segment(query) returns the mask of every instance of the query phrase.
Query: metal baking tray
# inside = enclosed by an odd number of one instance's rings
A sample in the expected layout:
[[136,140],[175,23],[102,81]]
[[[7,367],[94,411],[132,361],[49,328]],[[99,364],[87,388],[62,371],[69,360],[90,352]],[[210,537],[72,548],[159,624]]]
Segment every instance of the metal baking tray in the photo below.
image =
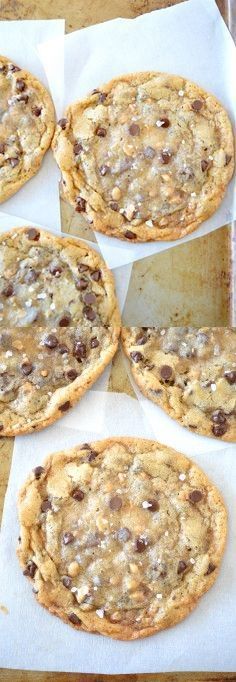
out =
[[[123,313],[123,325],[152,326],[186,325],[199,326],[228,326],[236,324],[236,223],[223,227],[207,235],[176,246],[161,253],[133,263],[128,291]],[[63,231],[95,241],[95,236],[83,218],[74,213],[72,208],[62,201],[62,227]],[[217,0],[218,6],[233,36],[236,37],[236,0]],[[159,0],[155,8],[168,6],[183,0]],[[148,1],[145,11],[154,9],[153,3]],[[116,16],[115,10],[111,15]]]

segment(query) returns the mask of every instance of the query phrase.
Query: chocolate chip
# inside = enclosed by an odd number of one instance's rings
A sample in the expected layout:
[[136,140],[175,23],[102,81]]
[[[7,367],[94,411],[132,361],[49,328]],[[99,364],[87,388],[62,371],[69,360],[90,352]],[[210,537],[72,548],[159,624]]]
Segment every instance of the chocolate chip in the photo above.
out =
[[93,337],[90,342],[90,346],[91,348],[95,348],[99,346],[99,342],[97,338],[98,337]]
[[49,272],[54,276],[58,277],[62,272],[62,267],[59,265],[51,264],[49,268]]
[[217,437],[223,436],[227,431],[228,430],[228,426],[226,422],[225,424],[214,424],[212,427],[212,433]]
[[160,159],[163,164],[168,164],[171,160],[172,156],[171,152],[167,151],[162,151],[161,153],[161,157]]
[[38,241],[40,237],[40,233],[37,229],[33,228],[31,228],[27,231],[27,235],[28,239],[32,240],[33,241]]
[[143,354],[137,351],[132,351],[130,354],[130,356],[135,363],[137,363],[141,361],[142,359],[143,361]]
[[75,613],[71,612],[68,616],[69,621],[75,625],[81,625],[81,621],[82,622]]
[[18,102],[22,102],[21,101],[25,103],[25,104],[28,103],[29,97],[27,94],[24,94],[19,97],[17,99]]
[[165,381],[169,381],[172,377],[173,371],[171,367],[167,365],[164,365],[160,367],[160,374],[161,378]]
[[98,127],[96,130],[96,135],[100,137],[105,137],[107,133],[106,129],[103,127]]
[[75,499],[77,501],[81,501],[83,500],[85,495],[83,491],[81,489],[77,488],[75,489],[74,489],[71,495],[72,495],[73,499]]
[[131,534],[130,530],[126,527],[125,527],[118,530],[116,535],[117,539],[121,542],[126,542],[131,538]]
[[142,345],[146,344],[146,343],[148,339],[146,335],[141,333],[141,336],[140,334],[136,337],[135,342],[136,345]]
[[80,153],[82,150],[83,152],[83,147],[81,143],[75,143],[73,147],[73,151],[75,155],[81,154]]
[[4,154],[6,150],[6,144],[4,143],[0,143],[0,154]]
[[232,371],[227,370],[229,371],[225,371],[224,376],[229,384],[232,385],[236,383],[236,370],[230,370]]
[[112,511],[117,511],[121,509],[122,505],[122,499],[118,496],[113,496],[109,501],[109,506]]
[[60,126],[62,130],[65,130],[66,128],[67,123],[67,119],[65,118],[63,118],[58,121],[58,125]]
[[[4,76],[7,72],[7,65],[4,65],[0,67],[0,73],[4,74]],[[10,70],[10,67],[9,68]]]
[[93,321],[96,317],[96,313],[90,306],[86,306],[83,308],[83,312],[85,316],[88,320]]
[[52,349],[56,348],[58,344],[58,340],[56,336],[53,334],[49,334],[44,340],[44,345],[48,348]]
[[177,574],[179,575],[183,573],[187,568],[187,565],[185,561],[181,560],[182,561],[179,561],[177,570]]
[[69,353],[69,349],[67,345],[65,344],[59,344],[58,347],[58,352],[63,355],[64,354]]
[[22,373],[27,376],[32,373],[33,369],[33,366],[31,362],[24,361],[26,362],[22,363],[21,368]]
[[65,588],[70,589],[72,585],[72,579],[68,576],[64,576],[62,580],[63,585]]
[[68,315],[65,315],[59,319],[59,326],[62,327],[68,327],[71,321],[71,317],[68,313]]
[[46,499],[42,502],[41,507],[41,512],[46,512],[52,509],[51,501],[48,499]]
[[144,156],[149,159],[153,159],[156,153],[154,148],[150,146],[147,146],[143,151]]
[[96,451],[91,450],[86,459],[87,462],[91,462],[95,460],[97,458],[98,454]]
[[14,291],[13,285],[10,282],[2,291],[2,295],[6,296],[4,297],[9,297],[13,295]]
[[66,373],[66,377],[69,381],[73,381],[78,377],[78,373],[72,368],[73,369],[69,369]]
[[86,293],[83,298],[84,302],[89,305],[96,304],[97,301],[96,296],[94,293],[90,292],[88,293]]
[[143,537],[138,537],[135,542],[135,551],[139,553],[143,553],[146,549],[148,544],[147,540],[142,538]]
[[4,427],[2,423],[0,423],[0,433],[4,428]]
[[104,176],[108,173],[110,172],[110,167],[105,164],[103,164],[99,169],[100,175]]
[[210,161],[203,159],[201,162],[201,166],[202,172],[204,172],[210,168],[212,164],[212,161]]
[[232,155],[226,154],[225,159],[225,166],[229,165],[230,162],[232,158]]
[[75,282],[76,289],[80,291],[83,290],[85,290],[88,286],[89,282],[86,279],[82,277],[82,278],[77,279]]
[[73,350],[73,354],[76,359],[80,361],[85,358],[86,358],[86,345],[81,341],[79,340],[75,342]]
[[13,168],[19,164],[19,158],[17,157],[11,157],[13,158],[9,158],[8,161],[10,164],[12,168]]
[[203,495],[201,491],[197,490],[194,490],[190,492],[189,497],[190,502],[194,504],[200,501],[203,497]]
[[42,111],[42,107],[39,107],[35,105],[35,106],[32,107],[32,113],[37,117],[39,117],[40,116]]
[[33,470],[36,480],[39,480],[44,471],[44,468],[42,466],[38,466]]
[[22,79],[17,79],[16,82],[16,88],[17,92],[23,92],[25,89],[26,85],[24,80]]
[[170,122],[168,118],[166,117],[164,117],[159,119],[161,123],[161,127],[164,128],[168,128],[170,126]]
[[66,545],[72,543],[74,540],[75,539],[73,534],[70,532],[65,532],[63,535],[63,544]]
[[85,264],[81,263],[80,263],[76,266],[78,267],[78,271],[80,272],[84,272],[89,270],[89,266]]
[[30,270],[25,274],[24,278],[24,282],[27,284],[31,284],[35,282],[37,279],[39,275],[38,271],[37,273],[32,267],[32,269],[28,269]]
[[113,201],[112,200],[109,204],[109,206],[111,209],[112,210],[116,212],[120,211],[119,210],[119,204],[117,202]]
[[14,64],[10,64],[9,67],[9,71],[11,71],[13,73],[21,70],[19,66],[18,68],[18,66]]
[[76,200],[76,206],[75,208],[76,212],[85,212],[86,208],[86,202],[83,197],[79,196]]
[[222,409],[221,411],[220,409],[213,412],[211,418],[212,421],[218,424],[224,424],[226,421],[226,416]]
[[208,566],[208,568],[205,574],[205,575],[209,575],[213,572],[215,571],[216,567],[211,561]]
[[140,129],[139,125],[138,125],[134,123],[132,123],[129,127],[129,134],[132,136],[138,136],[140,133]]
[[135,239],[137,235],[131,231],[130,230],[126,230],[126,233],[125,231],[124,235],[127,239],[131,240]]
[[66,412],[71,406],[71,405],[70,401],[66,401],[65,403],[59,406],[59,410],[62,412]]
[[159,503],[154,499],[150,499],[148,500],[147,501],[149,506],[146,509],[151,512],[155,512],[159,510]]
[[100,280],[102,275],[101,270],[97,269],[99,270],[92,271],[90,276],[92,277],[90,278],[97,282],[98,281]]
[[198,99],[194,100],[191,104],[191,108],[195,111],[199,111],[201,110],[203,106],[203,101],[201,100],[196,100]]
[[24,575],[29,577],[34,578],[35,573],[37,569],[37,566],[34,561],[29,561],[26,566],[26,568],[23,572]]
[[107,93],[101,92],[99,94],[99,98],[98,98],[100,103],[103,103],[107,97]]

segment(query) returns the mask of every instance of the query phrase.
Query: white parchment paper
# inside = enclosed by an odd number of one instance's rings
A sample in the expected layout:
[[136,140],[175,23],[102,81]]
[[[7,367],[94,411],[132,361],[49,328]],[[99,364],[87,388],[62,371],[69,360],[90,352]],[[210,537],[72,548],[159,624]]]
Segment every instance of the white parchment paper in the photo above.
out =
[[[37,50],[38,43],[56,38],[55,50],[51,59],[51,69],[54,63],[53,75],[49,85],[54,104],[57,110],[61,108],[64,94],[64,52],[61,48],[64,35],[64,20],[37,21],[0,21],[0,53],[7,57],[20,66],[28,70],[48,88],[48,80]],[[59,172],[53,159],[52,152],[48,151],[37,174],[32,178],[15,194],[1,205],[4,212],[24,218],[34,222],[35,219],[49,229],[60,227],[60,207],[58,187]]]
[[[181,75],[194,81],[218,97],[226,108],[233,123],[236,116],[235,82],[236,62],[236,50],[231,36],[222,18],[214,0],[189,0],[176,6],[142,15],[134,19],[117,19],[73,32],[65,36],[65,89],[64,108],[69,104],[84,96],[94,88],[99,86],[117,75],[134,71],[159,70]],[[180,243],[179,241],[139,244],[128,243],[96,233],[97,240],[104,256],[111,267],[116,267],[165,250]],[[215,214],[193,233],[180,241],[188,241],[206,234],[227,223],[236,215],[236,208],[233,204],[233,180],[223,202]],[[49,79],[53,76],[51,68],[51,54],[58,41],[54,41],[53,45],[40,46],[40,54]]]
[[[0,549],[0,603],[8,609],[7,614],[0,611],[1,644],[0,649],[0,666],[4,667],[39,670],[117,674],[142,672],[205,671],[234,671],[236,664],[235,638],[236,632],[236,571],[234,541],[236,514],[235,510],[236,456],[235,446],[212,452],[204,452],[204,446],[196,453],[194,446],[197,436],[193,434],[191,443],[182,449],[200,465],[223,493],[229,512],[229,533],[226,551],[219,577],[211,590],[201,600],[191,615],[175,627],[143,640],[132,642],[120,642],[96,635],[76,632],[37,604],[32,594],[31,587],[23,575],[15,555],[15,550],[18,528],[16,509],[16,496],[30,469],[41,463],[46,455],[51,451],[70,447],[78,443],[115,435],[134,436],[151,438],[156,437],[144,416],[138,401],[123,394],[90,391],[70,413],[54,425],[36,434],[16,439],[8,489],[5,502]],[[176,445],[174,435],[172,445]]]

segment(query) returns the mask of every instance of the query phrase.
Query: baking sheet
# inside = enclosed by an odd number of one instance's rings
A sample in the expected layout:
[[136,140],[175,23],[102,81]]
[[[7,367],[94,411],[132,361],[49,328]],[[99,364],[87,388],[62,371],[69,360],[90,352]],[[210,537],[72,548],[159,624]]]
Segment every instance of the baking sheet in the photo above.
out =
[[[73,32],[65,36],[65,90],[64,107],[115,76],[137,70],[158,70],[180,74],[195,81],[218,97],[226,108],[233,123],[236,116],[236,105],[234,93],[236,62],[236,50],[231,36],[222,18],[214,0],[189,0],[178,5],[139,16],[135,19],[118,19]],[[96,238],[107,263],[112,267],[131,262],[162,251],[210,232],[232,220],[236,215],[236,208],[233,201],[233,180],[229,187],[224,200],[216,213],[192,234],[179,241],[142,244],[131,244],[97,233]],[[39,52],[50,82],[49,68],[50,56],[58,41],[54,41],[49,45],[40,45]],[[72,64],[77,64],[78,68],[71,68]]]
[[[50,80],[50,91],[57,111],[61,108],[64,90],[63,72],[64,68],[64,52],[61,48],[64,35],[64,19],[47,21],[0,21],[0,49],[1,53],[23,68],[27,69],[48,88],[48,83],[46,74],[37,51],[38,43],[56,38],[55,50],[51,59],[51,65],[54,64],[53,76]],[[3,211],[32,221],[36,218],[49,229],[60,226],[60,205],[58,187],[59,172],[53,159],[52,152],[48,151],[37,174],[32,178],[15,194],[0,206]]]
[[[229,534],[225,556],[220,574],[215,585],[200,601],[197,607],[187,619],[175,627],[148,638],[134,642],[119,642],[97,635],[76,632],[37,604],[32,594],[31,586],[22,574],[15,555],[15,549],[18,527],[15,502],[18,490],[31,468],[41,463],[46,455],[54,449],[68,448],[80,442],[116,435],[123,435],[153,438],[154,434],[143,413],[138,401],[122,394],[89,391],[71,413],[52,426],[38,433],[16,439],[9,483],[4,509],[0,549],[0,602],[8,609],[8,613],[0,612],[1,636],[0,666],[22,669],[111,674],[184,671],[189,670],[234,671],[236,664],[235,635],[236,631],[236,612],[233,606],[236,599],[236,571],[233,533],[236,521],[235,498],[236,472],[235,446],[213,452],[206,452],[204,442],[200,442],[195,434],[191,435],[191,442],[182,446],[182,450],[191,456],[205,471],[222,492],[229,510]],[[174,432],[172,446],[177,443]],[[83,415],[87,415],[87,422],[83,423]]]

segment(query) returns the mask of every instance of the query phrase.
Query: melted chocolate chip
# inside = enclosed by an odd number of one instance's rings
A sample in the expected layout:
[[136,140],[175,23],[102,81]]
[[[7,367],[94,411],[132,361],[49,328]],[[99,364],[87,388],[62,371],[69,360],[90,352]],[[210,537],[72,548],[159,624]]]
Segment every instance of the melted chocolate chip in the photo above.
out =
[[106,129],[103,127],[98,127],[96,130],[96,135],[100,137],[105,137],[107,133]]
[[98,281],[100,280],[102,275],[101,270],[97,269],[99,270],[92,271],[90,276],[92,277],[90,278],[97,282]]
[[11,157],[13,158],[9,158],[8,160],[12,168],[16,167],[19,163],[19,158],[17,157]]
[[103,164],[99,169],[100,175],[104,176],[108,173],[110,172],[110,167],[105,164]]
[[86,202],[84,198],[80,196],[76,198],[76,206],[75,208],[76,212],[85,212],[86,208]]
[[202,172],[204,172],[210,168],[212,164],[212,161],[203,159],[201,162],[201,166]]
[[25,81],[22,79],[17,79],[16,82],[16,88],[17,92],[23,92],[25,90],[26,86]]
[[107,93],[103,92],[101,92],[100,91],[99,96],[98,98],[100,103],[103,103],[107,97]]
[[72,579],[68,576],[64,576],[62,580],[63,585],[65,588],[70,589],[72,585]]
[[27,94],[24,94],[19,97],[17,99],[18,102],[24,102],[25,104],[28,103],[29,97]]
[[202,500],[203,496],[202,492],[198,490],[194,490],[190,492],[189,497],[190,502],[194,504]]
[[63,118],[58,121],[58,125],[60,126],[62,130],[65,130],[66,128],[67,123],[67,119],[65,118]]
[[117,511],[121,509],[122,505],[122,499],[118,496],[114,496],[110,499],[109,504],[109,506],[112,511]]
[[203,101],[201,100],[196,100],[198,99],[194,100],[191,104],[191,108],[195,111],[197,112],[201,110],[203,106]]
[[89,270],[89,266],[85,264],[81,263],[80,263],[76,266],[78,267],[78,271],[81,272],[85,272]]
[[116,535],[117,539],[121,542],[127,542],[131,537],[131,533],[130,531],[127,527],[123,527],[118,530]]
[[76,625],[81,625],[81,621],[82,622],[75,613],[71,612],[68,616],[69,621],[73,624]]
[[226,154],[225,159],[225,166],[229,165],[230,162],[232,158],[232,155]]
[[150,500],[147,500],[149,506],[145,509],[150,512],[155,512],[159,510],[159,504],[157,500],[153,499],[148,499]]
[[87,462],[91,462],[93,461],[97,458],[98,454],[96,451],[91,450],[89,454],[87,455],[86,460]]
[[116,201],[112,201],[109,203],[109,207],[112,208],[110,209],[116,212],[120,211],[119,210],[119,205]]
[[95,348],[99,346],[99,342],[97,338],[98,337],[93,337],[90,342],[90,346],[91,348]]
[[36,106],[36,105],[32,107],[32,113],[37,117],[39,117],[41,115],[42,111],[42,107]]
[[28,239],[34,241],[38,241],[40,237],[40,233],[37,229],[33,228],[29,228],[31,229],[28,229],[27,234]]
[[172,156],[171,152],[162,150],[160,158],[161,162],[165,165],[168,164],[171,160]]
[[82,150],[83,152],[83,147],[81,143],[75,143],[73,147],[73,151],[75,155],[77,155],[81,153]]
[[96,296],[94,293],[90,292],[84,295],[83,299],[86,304],[91,305],[96,304],[97,301]]
[[24,575],[30,577],[30,578],[34,578],[35,573],[37,569],[37,566],[34,561],[29,561],[26,566],[26,568],[23,572]]
[[21,70],[19,66],[18,68],[18,66],[14,64],[10,64],[9,67],[9,71],[11,71],[13,73]]
[[226,421],[226,416],[224,412],[222,412],[224,411],[219,409],[212,413],[211,420],[215,423],[220,424],[224,424]]
[[68,327],[71,321],[71,316],[68,314],[63,316],[59,319],[59,323],[58,323],[60,327]]
[[85,290],[88,286],[89,282],[83,277],[80,278],[75,281],[75,283],[76,289],[80,291],[83,290]]
[[83,309],[83,313],[88,320],[93,321],[96,317],[96,312],[89,306],[85,306]]
[[21,368],[22,373],[27,376],[32,373],[33,369],[33,366],[31,362],[28,362],[26,361],[22,363]]
[[63,544],[66,545],[72,543],[74,540],[75,539],[73,534],[70,532],[65,532],[63,535]]
[[44,344],[47,348],[52,349],[56,348],[58,345],[58,341],[57,337],[53,334],[49,334],[44,340]]
[[79,340],[75,342],[73,350],[73,354],[76,359],[80,361],[85,358],[86,358],[87,353],[86,352],[86,345],[81,341]]
[[141,361],[142,361],[144,356],[140,352],[136,351],[132,351],[130,354],[130,356],[135,363],[137,363]]
[[25,274],[24,278],[24,282],[27,284],[31,284],[35,282],[37,279],[39,275],[38,271],[37,273],[32,267],[32,269],[28,269],[30,270]]
[[129,134],[132,136],[136,136],[140,135],[140,129],[139,125],[138,125],[134,123],[132,123],[129,127]]
[[78,377],[78,373],[73,369],[69,369],[66,373],[66,377],[69,381],[73,381]]
[[234,385],[236,382],[236,370],[227,370],[229,371],[225,371],[224,376],[229,384],[232,385]]
[[205,574],[205,575],[209,575],[213,572],[215,571],[216,567],[211,561],[208,566],[208,568]]
[[138,345],[142,345],[146,344],[146,343],[148,339],[146,335],[141,333],[141,334],[138,335],[135,340],[135,344]]
[[10,282],[2,291],[2,295],[6,296],[4,297],[9,297],[13,295],[14,291],[13,286]]
[[173,373],[173,371],[171,367],[167,365],[164,365],[160,367],[160,374],[161,378],[165,381],[169,381],[172,377]]
[[59,406],[59,410],[62,412],[66,412],[71,406],[71,405],[70,401],[66,401],[65,403]]
[[44,472],[44,468],[42,466],[38,466],[33,470],[36,480],[39,480],[41,476]]
[[51,501],[48,499],[46,499],[42,502],[41,507],[41,512],[46,512],[52,509]]
[[62,267],[59,265],[51,264],[49,268],[49,272],[54,276],[59,277],[62,272]]
[[183,573],[187,569],[187,565],[185,561],[181,560],[180,560],[178,564],[177,573],[179,575]]
[[69,349],[67,345],[65,344],[59,344],[58,347],[58,352],[63,355],[64,354],[69,353]]
[[135,542],[135,551],[139,553],[143,553],[146,550],[147,546],[147,540],[142,538],[143,537],[138,537]]
[[83,491],[81,489],[77,488],[75,489],[74,489],[71,495],[76,501],[81,501],[83,500],[85,495]]
[[217,437],[223,436],[227,431],[228,429],[228,424],[226,423],[222,424],[214,424],[212,427],[212,433]]
[[159,119],[162,125],[160,126],[163,128],[168,128],[170,126],[170,122],[168,118],[166,117],[161,118]]
[[127,239],[131,240],[135,239],[137,235],[135,235],[137,234],[129,230],[125,230],[127,231],[124,234],[124,235]]

